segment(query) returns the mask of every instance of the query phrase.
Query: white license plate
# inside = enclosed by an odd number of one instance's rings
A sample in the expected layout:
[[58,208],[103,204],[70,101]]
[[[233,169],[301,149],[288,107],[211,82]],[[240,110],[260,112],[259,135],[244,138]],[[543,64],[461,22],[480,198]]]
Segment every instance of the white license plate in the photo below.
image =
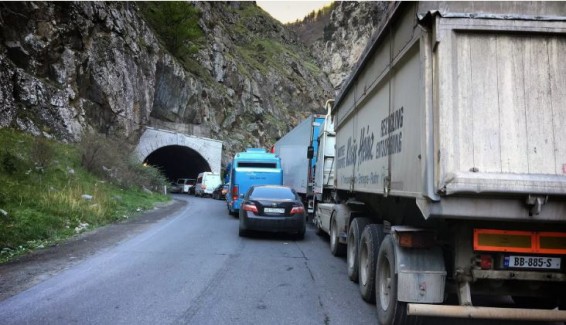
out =
[[276,213],[281,214],[285,213],[285,209],[283,208],[264,208],[264,212],[267,213]]
[[504,267],[509,268],[516,268],[539,269],[561,269],[561,258],[551,257],[527,256],[512,256],[506,256],[504,260]]

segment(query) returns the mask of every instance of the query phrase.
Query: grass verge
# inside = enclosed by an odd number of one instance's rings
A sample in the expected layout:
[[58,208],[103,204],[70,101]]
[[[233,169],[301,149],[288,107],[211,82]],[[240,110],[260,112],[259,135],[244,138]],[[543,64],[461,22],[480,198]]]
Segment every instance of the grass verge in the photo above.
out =
[[[91,229],[127,218],[138,212],[152,208],[156,203],[170,200],[169,196],[149,191],[138,184],[127,184],[98,176],[84,168],[81,162],[81,151],[79,147],[38,138],[9,129],[0,129],[0,264],[31,250],[44,247]],[[136,174],[142,180],[147,173],[156,173],[134,165]]]

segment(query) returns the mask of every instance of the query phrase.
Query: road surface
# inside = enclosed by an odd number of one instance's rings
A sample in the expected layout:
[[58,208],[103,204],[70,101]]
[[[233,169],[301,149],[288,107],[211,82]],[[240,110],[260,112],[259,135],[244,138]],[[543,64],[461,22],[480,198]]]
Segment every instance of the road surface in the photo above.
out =
[[[347,279],[345,259],[331,256],[328,246],[328,239],[316,236],[312,227],[308,229],[304,240],[298,241],[292,236],[267,234],[244,238],[238,237],[238,220],[227,213],[225,202],[184,195],[175,195],[176,200],[184,200],[188,203],[164,218],[138,228],[119,242],[104,248],[78,262],[70,263],[61,271],[52,276],[48,275],[38,276],[42,281],[26,290],[0,302],[0,323],[5,324],[320,324],[377,324],[375,307],[360,298],[357,285]],[[514,324],[512,322],[426,318],[424,324]]]

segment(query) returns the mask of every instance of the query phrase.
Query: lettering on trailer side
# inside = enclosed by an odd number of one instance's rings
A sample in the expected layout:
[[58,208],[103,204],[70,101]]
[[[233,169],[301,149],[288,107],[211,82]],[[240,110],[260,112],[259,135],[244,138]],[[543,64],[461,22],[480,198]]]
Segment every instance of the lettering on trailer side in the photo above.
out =
[[[359,143],[357,138],[353,137],[349,137],[345,145],[338,147],[336,151],[336,167],[338,170],[353,165],[359,167],[362,163],[385,157],[402,152],[402,132],[404,121],[404,106],[396,110],[381,120],[377,132],[377,136],[368,124],[359,129]],[[356,175],[352,176],[341,175],[340,179],[343,184],[356,184],[366,186],[379,184],[384,178],[386,174],[379,174],[373,171],[368,174],[363,174],[358,171]]]
[[380,158],[394,154],[402,152],[402,132],[401,130],[403,126],[403,106],[401,108],[391,113],[391,114],[381,121],[381,138],[386,137],[379,141],[376,146],[376,158]]
[[344,145],[343,145],[339,147],[336,152],[337,165],[337,169],[340,169],[346,166],[345,152],[346,150]]
[[365,128],[361,128],[360,141],[360,146],[358,152],[358,156],[357,160],[358,162],[358,166],[365,161],[372,160],[374,157],[373,151],[374,141],[374,135],[372,131],[370,135],[370,129],[369,125]]

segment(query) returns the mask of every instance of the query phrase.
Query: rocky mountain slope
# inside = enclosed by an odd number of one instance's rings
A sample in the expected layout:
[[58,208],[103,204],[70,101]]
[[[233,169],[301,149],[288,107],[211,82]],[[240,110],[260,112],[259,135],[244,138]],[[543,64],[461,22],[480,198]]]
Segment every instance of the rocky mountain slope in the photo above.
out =
[[328,23],[324,24],[323,31],[318,33],[321,36],[310,44],[311,52],[317,57],[319,63],[323,70],[327,75],[334,88],[338,90],[354,67],[372,36],[383,21],[385,14],[395,3],[388,1],[363,1],[359,2],[347,1],[335,2],[333,8],[328,17],[320,16],[321,20],[328,20]]
[[0,7],[0,127],[15,127],[31,133],[70,142],[78,140],[84,132],[91,131],[119,136],[135,143],[146,125],[222,140],[224,144],[224,163],[236,152],[248,147],[268,147],[310,113],[324,113],[322,106],[326,99],[331,98],[349,73],[378,24],[380,11],[388,6],[388,2],[337,2],[328,15],[318,20],[303,23],[302,30],[310,33],[306,45],[300,28],[288,28],[272,18],[252,2],[193,2],[199,13],[198,25],[203,35],[196,52],[180,57],[169,52],[158,33],[148,24],[138,2],[2,2]]
[[134,142],[144,126],[155,126],[223,140],[226,157],[248,146],[267,147],[305,116],[321,110],[324,102],[332,93],[331,86],[314,59],[290,32],[251,2],[194,2],[200,11],[199,25],[204,33],[204,41],[198,52],[183,60],[173,56],[161,44],[158,37],[145,21],[136,3],[126,2],[5,2],[0,5],[0,127],[12,126],[36,134],[68,141],[78,140],[83,132],[90,130],[103,133],[124,136]]

